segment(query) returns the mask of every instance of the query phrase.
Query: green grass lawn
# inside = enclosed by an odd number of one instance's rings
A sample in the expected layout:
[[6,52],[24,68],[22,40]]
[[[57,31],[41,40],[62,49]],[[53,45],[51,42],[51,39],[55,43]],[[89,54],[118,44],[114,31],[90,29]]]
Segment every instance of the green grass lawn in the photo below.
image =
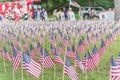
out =
[[[79,79],[77,80],[109,80],[110,74],[110,61],[111,55],[115,56],[116,59],[119,53],[120,49],[119,44],[120,46],[120,35],[118,36],[117,37],[116,41],[114,41],[114,43],[109,46],[107,46],[107,53],[103,56],[102,57],[100,63],[97,68],[93,71],[88,71],[87,73],[83,74],[81,70],[78,67],[76,70],[79,75]],[[25,71],[23,71],[23,76],[20,74],[22,74],[21,65],[20,65],[18,70],[16,71],[14,71],[14,76],[13,73],[12,64],[13,63],[6,60],[5,61],[5,69],[4,66],[4,60],[1,56],[0,61],[0,80],[13,80],[13,75],[14,77],[14,80],[22,80],[22,76],[23,78],[23,80],[42,80],[42,74],[41,74],[39,79],[37,79],[32,76]],[[44,69],[44,80],[57,80],[62,80],[63,71],[63,67],[60,65],[56,65],[56,66],[48,69]],[[68,76],[65,75],[65,79],[63,80],[70,80]],[[90,48],[90,53],[93,47],[93,45],[91,45]],[[84,52],[81,56],[80,54],[80,58],[82,58],[84,54]],[[70,60],[73,65],[74,63],[74,61],[72,60]],[[54,78],[54,69],[55,67],[55,79]],[[101,44],[99,43],[96,45],[98,46]],[[62,55],[62,60],[64,56],[65,55]],[[5,71],[6,68],[6,73]],[[47,41],[46,43],[48,43]]]

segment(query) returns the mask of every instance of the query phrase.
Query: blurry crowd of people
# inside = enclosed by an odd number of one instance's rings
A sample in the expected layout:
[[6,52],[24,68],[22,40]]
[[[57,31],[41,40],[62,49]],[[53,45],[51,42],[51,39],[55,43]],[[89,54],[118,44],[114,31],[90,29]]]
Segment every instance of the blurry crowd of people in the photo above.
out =
[[[23,10],[19,10],[16,6],[13,10],[10,10],[8,9],[4,16],[4,17],[0,14],[0,20],[2,20],[2,18],[5,18],[5,19],[18,21],[22,19],[25,20],[31,19],[45,21],[49,21],[50,19],[49,20],[47,12],[44,8],[42,9],[34,9],[33,11],[23,12],[21,11]],[[51,20],[65,21],[63,20],[76,21],[76,19],[74,11],[73,12],[72,8],[65,9],[67,8],[64,7],[58,10],[56,8],[53,12],[53,19]],[[90,20],[91,19],[93,19],[97,17],[98,19],[98,16],[96,16],[97,14],[95,9],[92,9],[89,13]],[[84,11],[80,8],[78,12],[79,18],[81,20],[83,20],[84,15]]]
[[8,9],[4,14],[3,16],[0,12],[0,20],[5,19],[18,21],[22,19],[22,20],[26,20],[31,19],[38,20],[47,21],[48,19],[47,11],[44,9],[35,9],[32,11],[27,11],[29,12],[20,10],[16,7],[15,8],[11,10],[12,9]]
[[65,20],[76,21],[75,15],[72,9],[73,8],[70,8],[68,9],[64,8],[59,10],[55,9],[53,12],[54,20]]

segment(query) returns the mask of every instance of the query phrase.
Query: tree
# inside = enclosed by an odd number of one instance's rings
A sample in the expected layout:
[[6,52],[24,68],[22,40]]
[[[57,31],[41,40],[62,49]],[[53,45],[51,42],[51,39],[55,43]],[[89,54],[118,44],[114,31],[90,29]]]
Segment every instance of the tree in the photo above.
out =
[[114,0],[115,4],[115,20],[120,20],[120,0]]

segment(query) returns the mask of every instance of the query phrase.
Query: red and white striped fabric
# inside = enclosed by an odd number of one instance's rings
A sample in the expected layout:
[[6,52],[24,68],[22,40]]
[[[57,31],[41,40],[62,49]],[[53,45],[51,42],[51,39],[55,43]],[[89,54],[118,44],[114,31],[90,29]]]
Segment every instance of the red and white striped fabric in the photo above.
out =
[[39,78],[39,76],[41,73],[41,65],[33,60],[34,59],[29,58],[31,57],[29,56],[28,55],[23,53],[23,59],[22,64],[22,68],[27,71],[32,75],[37,78]]
[[52,60],[50,56],[45,56],[47,57],[41,56],[39,60],[42,65],[46,68],[48,68],[54,66],[54,62]]
[[65,74],[69,77],[70,77],[71,80],[78,80],[78,74],[77,73],[71,64],[68,58],[66,56],[66,62],[64,68],[64,74]]
[[120,69],[116,63],[113,57],[113,55],[111,59],[111,63],[110,74],[111,80],[120,80]]
[[18,50],[13,47],[13,69],[16,70],[17,70],[19,65],[21,61],[21,53],[22,55],[21,51]]

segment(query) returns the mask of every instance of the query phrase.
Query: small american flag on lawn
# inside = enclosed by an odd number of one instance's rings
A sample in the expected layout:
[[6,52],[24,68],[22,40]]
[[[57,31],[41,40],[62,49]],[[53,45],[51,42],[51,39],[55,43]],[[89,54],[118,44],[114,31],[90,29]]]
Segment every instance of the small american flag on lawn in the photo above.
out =
[[65,65],[64,74],[65,74],[72,80],[78,80],[78,74],[77,73],[71,64],[67,56],[66,58]]
[[13,69],[16,70],[17,70],[20,63],[21,57],[19,53],[18,54],[14,47],[13,45]]
[[23,53],[23,57],[22,55],[23,59],[23,65],[22,63],[23,69],[26,69],[24,70],[28,71],[28,73],[29,73],[34,76],[34,77],[39,78],[39,76],[41,73],[41,65],[33,60],[34,59],[31,59],[29,55]]
[[85,51],[85,49],[83,45],[81,38],[78,43],[77,49],[78,53],[81,53]]
[[54,57],[54,62],[59,64],[63,65],[64,63],[57,50],[55,48]]
[[54,66],[54,63],[51,58],[47,51],[48,50],[46,50],[43,48],[41,48],[41,52],[40,59],[39,60],[42,65],[46,68],[48,68]]
[[32,43],[30,46],[30,55],[33,59],[36,54],[33,48]]
[[64,53],[64,51],[62,43],[60,41],[60,44],[59,44],[57,49],[59,53]]
[[95,66],[97,66],[99,64],[100,60],[100,58],[97,47],[95,45],[94,48],[93,48],[91,56]]
[[101,40],[101,46],[99,50],[99,53],[100,57],[106,53],[106,48],[105,44],[103,40]]
[[70,51],[70,47],[67,47],[67,52],[66,56],[73,59],[74,61],[75,57],[75,52],[71,50]]
[[83,72],[84,74],[85,70],[85,67],[82,63],[78,54],[76,52],[76,67],[79,67]]
[[111,58],[111,63],[110,74],[111,80],[120,80],[120,69],[116,63],[113,56]]
[[7,51],[7,50],[4,45],[3,50],[3,57],[10,61],[12,60],[12,59],[8,52]]

